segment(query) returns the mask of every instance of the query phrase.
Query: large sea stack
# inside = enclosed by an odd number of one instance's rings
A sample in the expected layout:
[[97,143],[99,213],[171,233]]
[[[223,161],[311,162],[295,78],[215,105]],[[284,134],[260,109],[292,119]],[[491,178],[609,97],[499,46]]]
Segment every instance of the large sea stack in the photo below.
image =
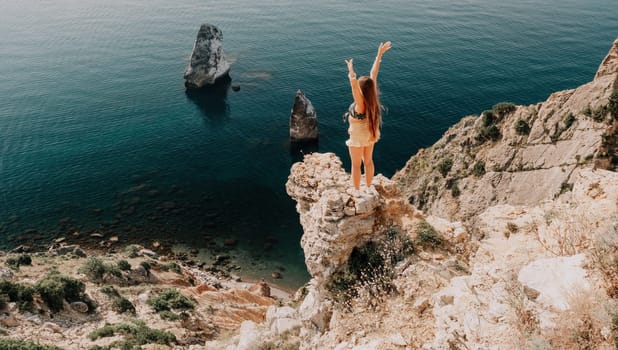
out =
[[190,62],[186,69],[184,74],[185,86],[190,89],[200,88],[205,86],[214,85],[217,80],[228,75],[230,68],[230,64],[225,58],[222,45],[222,33],[220,29],[213,25],[209,24],[204,24],[200,27],[192,52]]
[[318,124],[316,112],[311,102],[304,94],[301,90],[298,90],[294,102],[290,117],[290,139],[294,142],[310,142],[318,140]]

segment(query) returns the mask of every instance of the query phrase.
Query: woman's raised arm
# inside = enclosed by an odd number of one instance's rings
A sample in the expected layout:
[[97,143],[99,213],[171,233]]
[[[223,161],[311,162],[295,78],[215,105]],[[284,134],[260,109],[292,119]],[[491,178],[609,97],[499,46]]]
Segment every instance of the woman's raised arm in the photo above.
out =
[[356,106],[357,112],[365,110],[364,100],[363,95],[358,82],[356,78],[356,75],[353,68],[353,58],[345,61],[347,64],[349,72],[348,75],[350,82],[351,87],[354,100]]
[[380,43],[378,50],[378,52],[372,67],[370,74],[371,79],[373,80],[377,87],[377,79],[380,67],[380,65],[383,54],[391,48],[391,43],[392,42],[388,41],[384,43]]

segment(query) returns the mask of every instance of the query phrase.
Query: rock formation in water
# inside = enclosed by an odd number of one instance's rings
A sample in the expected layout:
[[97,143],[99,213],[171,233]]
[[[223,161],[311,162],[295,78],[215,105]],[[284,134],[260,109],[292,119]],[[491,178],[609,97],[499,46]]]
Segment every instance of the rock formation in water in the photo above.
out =
[[298,89],[294,102],[290,117],[290,139],[296,142],[317,141],[319,133],[318,130],[318,121],[316,112],[311,102],[304,94],[301,90]]
[[192,51],[190,61],[184,73],[185,87],[192,89],[212,85],[220,78],[228,76],[230,68],[230,64],[226,59],[223,50],[222,39],[223,39],[221,30],[215,26],[210,24],[203,24],[199,30]]
[[[304,232],[301,243],[312,280],[297,293],[298,305],[289,310],[272,305],[265,323],[245,322],[241,333],[227,349],[248,349],[252,347],[298,347],[302,349],[429,349],[614,348],[618,333],[612,319],[617,312],[618,278],[614,262],[618,260],[618,173],[605,169],[615,169],[616,120],[618,115],[618,58],[615,45],[592,82],[571,90],[554,93],[544,102],[529,107],[500,104],[476,117],[467,117],[449,129],[435,145],[419,152],[391,180],[377,175],[372,186],[356,196],[349,194],[350,179],[334,154],[312,154],[293,166],[285,189],[296,202]],[[283,332],[273,324],[285,324]]]

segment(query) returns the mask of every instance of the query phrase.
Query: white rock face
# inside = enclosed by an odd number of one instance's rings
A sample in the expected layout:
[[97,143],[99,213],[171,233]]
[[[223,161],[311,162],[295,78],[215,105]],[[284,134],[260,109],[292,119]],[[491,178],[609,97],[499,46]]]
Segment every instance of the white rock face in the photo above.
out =
[[298,314],[297,310],[290,307],[278,307],[273,305],[267,310],[266,319],[266,324],[269,328],[274,334],[281,334],[287,331],[301,326],[301,322],[298,318]]
[[584,265],[586,255],[582,254],[597,238],[613,232],[618,214],[618,174],[609,171],[586,168],[573,173],[574,185],[572,192],[555,200],[542,202],[533,207],[525,206],[498,205],[488,208],[478,216],[478,227],[484,235],[475,254],[470,259],[471,275],[452,278],[447,286],[436,293],[432,298],[435,321],[435,337],[433,342],[425,346],[429,349],[447,349],[449,342],[465,340],[465,345],[471,349],[500,349],[521,348],[522,344],[517,329],[520,321],[516,311],[527,310],[538,319],[541,331],[553,327],[560,312],[567,310],[571,300],[592,290],[602,290],[600,283]]
[[252,321],[245,321],[241,324],[240,331],[240,338],[235,350],[250,350],[255,348],[259,342],[260,338],[259,339],[260,334],[257,327],[256,323]]
[[[429,214],[452,220],[468,220],[495,204],[535,205],[541,201],[552,199],[563,191],[565,185],[573,183],[574,170],[602,163],[602,134],[616,134],[617,127],[611,131],[607,122],[594,120],[590,114],[608,104],[610,96],[618,85],[618,41],[617,39],[600,67],[594,80],[575,89],[552,93],[546,101],[528,106],[517,106],[513,112],[502,117],[496,125],[502,135],[498,140],[481,142],[475,138],[482,123],[482,117],[468,116],[450,128],[436,144],[426,149],[422,149],[399,171],[393,177],[413,205]],[[438,165],[448,158],[452,160],[452,168],[443,176],[438,170]],[[519,123],[526,123],[529,127],[529,134],[518,133],[515,126]],[[451,195],[453,184],[457,184],[460,194],[456,196]]]
[[347,261],[353,249],[367,242],[375,232],[377,210],[383,199],[376,189],[382,189],[394,186],[391,181],[380,175],[374,178],[375,188],[362,187],[360,196],[352,196],[350,177],[344,170],[340,159],[332,153],[306,155],[304,161],[293,164],[286,188],[287,192],[297,203],[296,208],[300,215],[300,221],[304,231],[301,242],[305,255],[305,260],[309,273],[315,278],[321,281],[332,274],[337,268]]
[[203,24],[199,29],[196,40],[194,44],[190,60],[184,74],[185,84],[186,88],[200,88],[205,86],[214,84],[216,80],[227,75],[230,69],[230,64],[226,59],[223,51],[221,30],[215,26],[210,24]]
[[587,279],[587,272],[582,266],[585,259],[585,254],[579,254],[574,256],[538,259],[532,262],[519,271],[518,280],[523,285],[534,289],[540,293],[537,301],[548,307],[554,307],[559,310],[563,311],[569,309],[569,300],[575,292],[587,292],[591,287]]

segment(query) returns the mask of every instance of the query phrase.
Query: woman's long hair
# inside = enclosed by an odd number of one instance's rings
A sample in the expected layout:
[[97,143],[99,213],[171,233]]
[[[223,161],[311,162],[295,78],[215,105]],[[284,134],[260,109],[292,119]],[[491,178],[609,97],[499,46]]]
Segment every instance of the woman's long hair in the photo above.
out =
[[369,76],[361,76],[358,81],[364,98],[365,106],[365,115],[367,116],[369,129],[372,137],[372,141],[376,141],[380,138],[381,115],[381,107],[377,91],[377,87],[374,81]]

